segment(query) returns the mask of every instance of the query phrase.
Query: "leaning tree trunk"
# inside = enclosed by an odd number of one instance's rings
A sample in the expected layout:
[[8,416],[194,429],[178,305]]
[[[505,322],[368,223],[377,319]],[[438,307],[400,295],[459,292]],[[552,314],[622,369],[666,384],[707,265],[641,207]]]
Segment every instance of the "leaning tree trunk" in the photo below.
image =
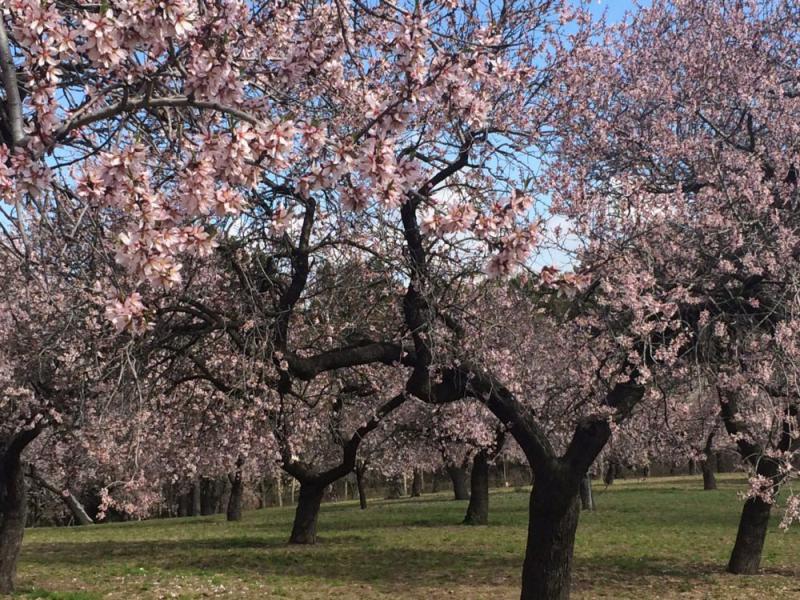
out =
[[588,473],[581,479],[580,492],[581,506],[582,510],[595,511],[595,506],[592,489],[591,477]]
[[474,458],[471,476],[471,493],[469,497],[469,503],[463,523],[469,525],[488,525],[489,501],[489,469],[487,451],[479,451]]
[[0,594],[9,594],[13,593],[17,563],[22,543],[27,513],[27,490],[22,461],[19,454],[13,453],[4,457],[3,463],[0,467],[0,513],[0,569]]
[[301,482],[300,487],[300,491],[293,526],[289,543],[294,544],[315,544],[317,540],[316,534],[318,517],[325,488],[326,486],[312,483]]
[[525,560],[523,568],[521,600],[568,600],[570,591],[570,580],[575,536],[579,515],[579,495],[577,487],[572,494],[560,486],[550,485],[541,474],[537,472],[537,483],[531,493],[528,535]]
[[82,504],[74,495],[70,490],[61,489],[53,483],[49,481],[31,464],[30,471],[30,476],[39,486],[49,491],[63,501],[73,516],[75,522],[82,526],[92,525],[94,522],[87,512]]
[[454,465],[449,465],[447,468],[448,475],[450,476],[453,486],[455,500],[469,500],[469,492],[467,484],[467,477],[466,468]]
[[764,544],[769,524],[771,505],[758,498],[750,498],[745,503],[740,520],[735,545],[727,569],[730,573],[739,574],[758,574]]
[[364,511],[367,507],[367,498],[364,479],[365,473],[365,467],[358,466],[355,471],[356,473],[356,479],[358,491],[360,509]]
[[227,521],[240,521],[242,514],[243,483],[241,470],[237,469],[230,477],[231,486],[226,513]]

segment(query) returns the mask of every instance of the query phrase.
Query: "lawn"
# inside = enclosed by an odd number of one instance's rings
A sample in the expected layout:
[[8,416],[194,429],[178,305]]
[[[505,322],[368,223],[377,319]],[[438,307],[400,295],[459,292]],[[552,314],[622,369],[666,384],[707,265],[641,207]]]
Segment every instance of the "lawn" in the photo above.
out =
[[[150,598],[263,598],[364,600],[397,598],[432,599],[456,598],[469,600],[517,598],[527,519],[527,492],[504,490],[492,493],[490,527],[460,527],[466,502],[451,501],[447,495],[425,495],[421,500],[373,501],[365,512],[350,502],[323,505],[320,521],[320,543],[314,547],[290,547],[286,544],[292,517],[291,507],[248,512],[241,523],[227,524],[223,517],[176,519],[75,528],[28,529],[18,575],[19,597],[71,600]],[[573,598],[771,598],[800,598],[800,531],[781,532],[774,517],[764,554],[762,576],[736,577],[725,574],[723,568],[734,539],[741,504],[736,495],[742,482],[726,477],[717,492],[702,492],[700,478],[666,478],[647,481],[619,481],[608,488],[597,487],[598,512],[582,514],[577,539]]]

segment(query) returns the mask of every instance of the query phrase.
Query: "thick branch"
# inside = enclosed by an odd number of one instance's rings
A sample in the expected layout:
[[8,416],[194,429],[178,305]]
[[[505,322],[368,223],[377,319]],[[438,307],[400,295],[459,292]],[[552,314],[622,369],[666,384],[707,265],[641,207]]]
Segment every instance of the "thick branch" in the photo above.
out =
[[22,104],[17,79],[16,68],[10,48],[10,43],[2,16],[0,16],[0,69],[2,73],[2,80],[5,93],[5,110],[11,134],[13,146],[23,146],[26,140],[22,110]]

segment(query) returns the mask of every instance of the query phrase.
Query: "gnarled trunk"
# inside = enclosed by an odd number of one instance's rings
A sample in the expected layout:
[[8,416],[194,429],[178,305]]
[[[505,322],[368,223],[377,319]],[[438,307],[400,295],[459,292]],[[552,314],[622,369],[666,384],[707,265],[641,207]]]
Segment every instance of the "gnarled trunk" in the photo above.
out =
[[364,479],[365,471],[364,467],[360,466],[356,468],[356,477],[359,499],[360,510],[365,510],[367,507],[367,498]]
[[447,465],[447,472],[451,479],[453,486],[455,500],[469,500],[469,492],[467,482],[467,477],[466,468],[454,465]]
[[523,567],[521,600],[565,600],[569,598],[571,573],[575,535],[579,516],[579,496],[577,488],[572,494],[560,486],[551,486],[541,474],[537,472],[537,483],[531,493],[529,525],[525,559]]
[[580,489],[581,509],[591,511],[595,510],[595,506],[593,498],[591,477],[588,473],[581,479]]
[[758,498],[750,498],[745,503],[740,520],[736,540],[727,569],[730,573],[739,574],[756,574],[760,566],[761,557],[769,523],[771,505]]
[[21,459],[19,453],[11,452],[5,456],[0,471],[0,522],[0,594],[9,594],[13,592],[17,563],[23,539],[27,512],[27,488]]
[[301,482],[299,496],[293,526],[289,543],[296,544],[315,544],[317,540],[316,534],[318,517],[325,488],[325,486],[312,483],[307,483]]
[[468,508],[463,523],[469,525],[488,525],[489,499],[489,469],[487,451],[479,451],[473,459],[473,464],[470,481],[471,483],[471,490]]

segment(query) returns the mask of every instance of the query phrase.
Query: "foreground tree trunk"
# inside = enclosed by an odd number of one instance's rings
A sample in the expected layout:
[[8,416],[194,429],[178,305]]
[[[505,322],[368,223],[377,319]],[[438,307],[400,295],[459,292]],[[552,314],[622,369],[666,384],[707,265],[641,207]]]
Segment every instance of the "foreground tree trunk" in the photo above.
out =
[[22,543],[27,512],[27,491],[25,479],[20,464],[15,468],[7,468],[3,474],[5,493],[2,506],[2,517],[0,517],[0,594],[8,594],[13,593],[17,562]]
[[580,491],[581,509],[591,511],[595,510],[595,506],[593,498],[591,477],[588,473],[581,479]]
[[13,593],[17,563],[23,539],[27,513],[27,491],[22,454],[24,449],[39,433],[38,428],[17,434],[8,445],[3,454],[0,464],[0,594],[9,594]]
[[487,452],[483,450],[476,454],[474,458],[470,481],[471,483],[471,492],[469,498],[469,503],[463,523],[469,525],[488,525],[489,499],[489,468]]
[[322,500],[324,494],[325,486],[306,483],[301,482],[297,506],[292,530],[289,543],[294,544],[315,544],[317,540],[317,523]]
[[745,503],[740,520],[735,543],[727,569],[730,573],[739,574],[758,574],[763,548],[768,528],[771,505],[758,498],[750,498]]
[[[756,574],[759,569],[764,544],[768,529],[771,505],[757,497],[746,500],[741,516],[735,543],[727,568],[730,573],[739,574]],[[741,436],[737,440],[737,447],[743,460],[748,461],[754,466],[757,474],[771,481],[774,493],[779,490],[785,476],[781,474],[779,464],[767,455],[769,451]],[[723,423],[729,435],[738,436],[743,430],[735,396],[728,395],[718,392]],[[793,436],[793,420],[798,414],[798,407],[794,405],[788,407],[782,434],[773,448],[781,452],[796,451],[799,447]]]
[[556,486],[550,486],[537,474],[538,483],[531,493],[528,537],[523,571],[521,600],[568,600],[570,591],[570,578],[573,559],[574,540],[579,516],[579,496],[577,488],[573,493],[562,491]]
[[453,486],[455,500],[469,500],[469,492],[467,482],[467,477],[466,468],[454,465],[448,465],[447,468],[448,475],[450,476]]
[[356,469],[356,479],[358,491],[360,509],[364,511],[367,507],[367,497],[366,493],[364,477],[365,473],[365,467],[359,465]]

